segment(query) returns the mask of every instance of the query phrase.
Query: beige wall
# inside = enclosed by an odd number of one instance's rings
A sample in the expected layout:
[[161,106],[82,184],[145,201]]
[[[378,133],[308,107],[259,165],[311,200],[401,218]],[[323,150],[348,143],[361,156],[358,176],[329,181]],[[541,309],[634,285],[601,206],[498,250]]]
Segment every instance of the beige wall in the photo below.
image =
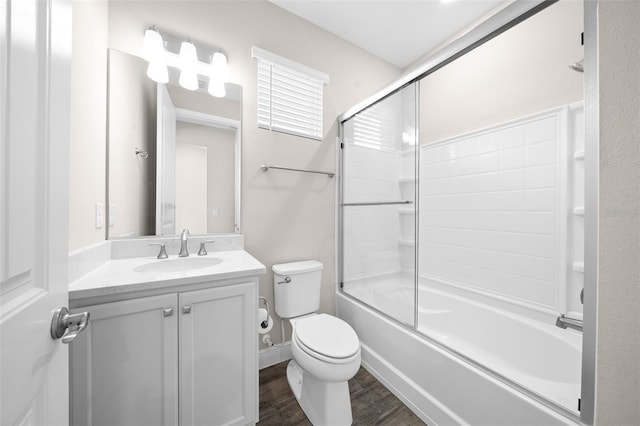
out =
[[640,425],[640,198],[640,47],[640,2],[634,1],[599,1],[598,66],[599,75],[600,141],[599,175],[600,185],[597,317],[596,389],[596,425]]
[[[173,103],[176,108],[181,108],[200,112],[211,115],[228,118],[236,120],[241,120],[242,116],[242,102],[236,100],[224,98],[216,98],[200,91],[189,91],[178,86],[169,85],[167,88]],[[242,92],[241,88],[237,89]]]
[[69,249],[72,250],[104,240],[106,229],[95,229],[95,202],[105,203],[106,170],[106,93],[108,29],[107,24],[108,4],[102,1],[92,2],[73,0],[71,87],[70,166],[69,175],[70,182],[69,201]]
[[[115,210],[115,225],[108,225],[108,237],[154,235],[155,231],[156,163],[156,139],[157,85],[145,75],[146,61],[115,50],[109,50],[108,99],[108,157],[109,161],[108,192],[108,206]],[[147,159],[135,154],[136,148],[148,153]]]
[[[186,143],[180,143],[178,135],[175,150],[176,176],[175,182],[176,194],[176,207],[175,212],[176,230],[189,229],[190,235],[201,235],[207,233],[207,187],[202,183],[207,181],[207,147]],[[179,136],[180,130],[180,122],[178,122],[176,131]]]
[[[190,189],[198,186],[197,193],[200,194],[200,188],[205,192],[202,200],[204,204],[198,213],[203,215],[203,229],[198,233],[233,233],[235,228],[235,131],[178,121],[176,131],[177,146],[183,145],[196,146],[204,148],[204,173],[189,186],[184,187],[182,191],[176,186],[176,215],[185,209],[178,201],[178,195],[192,197],[196,193]],[[176,164],[176,176],[183,174],[190,165],[186,162]],[[196,233],[189,223],[184,223],[184,227],[189,228],[192,234]],[[217,216],[213,215],[213,210],[217,210]],[[175,229],[182,229],[180,225]]]
[[[387,84],[399,75],[399,70],[349,43],[263,0],[253,1],[111,1],[108,10],[109,47],[138,55],[145,27],[155,24],[162,30],[190,37],[194,40],[224,49],[228,56],[230,80],[244,87],[242,142],[242,224],[247,250],[268,267],[268,273],[261,277],[260,295],[267,297],[273,307],[272,264],[315,258],[324,264],[321,311],[334,313],[335,181],[324,176],[277,171],[261,172],[259,166],[263,163],[303,168],[335,170],[337,126],[335,117],[349,107]],[[251,57],[251,46],[263,48],[329,74],[331,79],[324,92],[324,141],[317,141],[258,129],[256,109],[256,63]],[[84,191],[86,198],[104,201],[104,113],[95,119],[103,124],[88,127],[87,138],[96,141],[92,151],[79,156],[72,152],[72,168],[78,165],[102,172],[96,179],[97,184]],[[70,248],[76,248],[103,240],[104,233],[96,235],[91,223],[71,221]],[[104,23],[99,20],[107,17],[106,11],[87,22],[84,31],[74,34],[75,39],[80,39]],[[72,195],[87,177],[76,173],[71,180]],[[72,200],[70,208],[73,215],[86,209],[85,203]],[[103,79],[91,75],[91,93],[98,90]],[[276,342],[281,338],[277,323],[271,334]],[[82,113],[93,115],[96,108],[85,108]],[[104,104],[104,95],[101,103],[94,99],[92,105]],[[76,111],[72,119],[83,116]]]
[[580,35],[584,28],[582,2],[571,0],[562,0],[423,79],[420,83],[421,144],[428,143],[448,138],[583,99],[583,74],[570,70],[569,65],[583,58],[583,49],[580,42]]

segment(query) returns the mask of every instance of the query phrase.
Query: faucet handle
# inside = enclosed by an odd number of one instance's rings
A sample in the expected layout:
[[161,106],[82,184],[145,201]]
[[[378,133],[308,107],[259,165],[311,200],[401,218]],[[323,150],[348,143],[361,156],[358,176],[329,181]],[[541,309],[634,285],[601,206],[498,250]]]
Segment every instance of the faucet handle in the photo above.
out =
[[181,233],[182,238],[190,236],[189,235],[189,230],[185,228],[184,230],[183,228],[182,235]]
[[208,254],[206,250],[205,244],[214,243],[216,242],[213,240],[209,240],[207,241],[202,241],[200,245],[200,248],[198,254],[200,256],[204,256]]
[[158,256],[157,254],[157,259],[164,259],[168,258],[167,251],[166,253],[165,243],[150,243],[149,246],[160,246],[160,250]]

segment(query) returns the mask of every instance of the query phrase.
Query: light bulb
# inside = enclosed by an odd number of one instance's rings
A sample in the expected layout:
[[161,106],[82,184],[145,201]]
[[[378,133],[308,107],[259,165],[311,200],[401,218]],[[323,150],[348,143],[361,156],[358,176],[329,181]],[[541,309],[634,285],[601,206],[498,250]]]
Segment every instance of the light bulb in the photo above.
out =
[[228,68],[227,57],[221,52],[216,52],[213,56],[211,62],[210,78],[215,81],[223,83],[227,81],[228,75]]
[[158,83],[165,84],[169,82],[169,78],[167,66],[164,62],[150,62],[147,69],[147,76],[154,81]]
[[182,42],[179,57],[179,62],[181,71],[179,79],[179,84],[186,89],[190,90],[194,90],[198,89],[197,68],[198,62],[196,48],[190,41]]
[[211,79],[209,81],[208,89],[208,93],[213,96],[216,97],[222,98],[226,96],[226,91],[224,82],[218,81]]
[[155,62],[164,61],[164,42],[159,32],[153,27],[146,30],[143,42],[142,51],[142,56],[148,63]]

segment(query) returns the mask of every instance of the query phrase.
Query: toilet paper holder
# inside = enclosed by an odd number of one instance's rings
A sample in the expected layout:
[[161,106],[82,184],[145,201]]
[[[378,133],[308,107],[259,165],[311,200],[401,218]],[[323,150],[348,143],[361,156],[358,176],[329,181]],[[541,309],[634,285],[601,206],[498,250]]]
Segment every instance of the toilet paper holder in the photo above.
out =
[[267,316],[265,320],[260,323],[260,327],[263,329],[265,329],[267,328],[269,324],[268,323],[270,315],[270,311],[268,302],[266,297],[259,297],[258,299],[264,302],[266,308],[267,314]]

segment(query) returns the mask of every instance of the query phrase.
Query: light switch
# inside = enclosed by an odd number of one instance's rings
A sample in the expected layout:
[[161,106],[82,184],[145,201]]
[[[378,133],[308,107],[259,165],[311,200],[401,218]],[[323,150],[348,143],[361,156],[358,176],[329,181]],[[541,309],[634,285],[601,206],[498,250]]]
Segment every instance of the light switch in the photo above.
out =
[[104,207],[103,203],[99,202],[98,201],[95,205],[95,228],[98,229],[103,228],[104,224]]
[[109,218],[108,223],[110,227],[116,226],[115,225],[115,220],[116,222],[115,213],[115,206],[111,205],[109,205]]
[[218,217],[219,215],[219,209],[213,209],[212,212],[212,216],[214,217]]

